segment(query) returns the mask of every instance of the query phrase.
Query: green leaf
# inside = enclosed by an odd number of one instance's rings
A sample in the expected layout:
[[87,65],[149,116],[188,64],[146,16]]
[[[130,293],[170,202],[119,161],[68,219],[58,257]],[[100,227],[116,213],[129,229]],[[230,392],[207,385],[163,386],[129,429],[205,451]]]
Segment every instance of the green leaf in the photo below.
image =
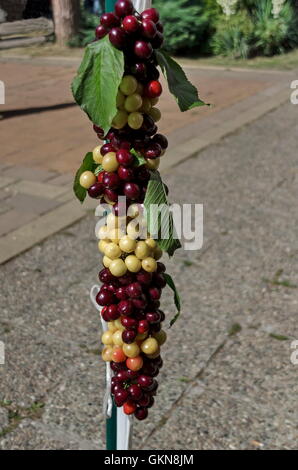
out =
[[118,90],[124,71],[124,57],[123,52],[114,48],[107,37],[99,41],[96,41],[88,45],[85,51],[84,57],[80,66],[77,74],[72,83],[72,91],[75,101],[88,116],[91,121],[102,128],[106,134],[111,126],[112,120],[117,111],[116,104],[116,98]]
[[79,200],[81,202],[83,202],[86,196],[87,190],[80,185],[80,177],[83,172],[88,170],[93,172],[95,166],[92,152],[88,152],[85,157],[80,167],[76,173],[73,186],[73,189],[76,196]]
[[97,175],[103,171],[103,169],[102,165],[99,165],[95,168],[94,173],[96,176],[99,176]]
[[[177,248],[181,247],[180,241],[177,237],[175,232],[172,214],[169,209],[165,188],[158,171],[151,171],[151,177],[148,183],[144,204],[146,212],[147,224],[148,230],[154,238],[156,238],[158,244],[162,250],[167,252],[171,257]],[[156,213],[157,205],[160,210],[160,216],[156,217]],[[166,238],[162,237],[166,235]]]
[[158,63],[161,68],[163,74],[167,80],[168,84],[169,90],[175,97],[181,111],[186,111],[198,106],[202,106],[207,105],[198,97],[198,91],[194,85],[188,80],[181,66],[164,51],[160,50],[156,52],[156,56]]
[[130,152],[135,157],[134,166],[141,166],[147,163],[143,156],[134,149],[131,149]]
[[175,323],[180,315],[181,311],[181,302],[180,297],[174,282],[172,278],[169,274],[165,273],[164,272],[164,276],[168,286],[173,290],[174,294],[174,302],[177,309],[177,312],[170,322],[170,327]]

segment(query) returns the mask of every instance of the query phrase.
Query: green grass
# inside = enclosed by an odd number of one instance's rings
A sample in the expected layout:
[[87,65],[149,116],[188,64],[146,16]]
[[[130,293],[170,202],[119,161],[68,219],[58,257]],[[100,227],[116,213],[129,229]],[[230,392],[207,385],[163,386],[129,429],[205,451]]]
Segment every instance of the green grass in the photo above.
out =
[[270,57],[258,57],[250,59],[232,59],[225,57],[196,58],[197,59],[180,58],[176,58],[180,63],[186,65],[201,66],[217,66],[247,68],[257,69],[288,70],[293,70],[298,69],[298,49],[294,50],[294,51],[284,54],[274,56]]

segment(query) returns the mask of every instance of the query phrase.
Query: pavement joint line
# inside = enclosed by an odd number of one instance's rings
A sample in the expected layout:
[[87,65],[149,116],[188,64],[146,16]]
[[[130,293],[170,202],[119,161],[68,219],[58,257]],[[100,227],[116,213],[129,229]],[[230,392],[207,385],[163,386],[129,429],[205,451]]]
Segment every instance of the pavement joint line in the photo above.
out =
[[238,116],[226,123],[219,124],[216,128],[204,133],[203,138],[195,138],[190,140],[186,143],[180,145],[171,150],[171,157],[166,160],[161,159],[161,171],[168,171],[174,166],[178,165],[188,159],[196,156],[201,151],[210,145],[218,143],[222,138],[232,134],[249,124],[255,121],[262,116],[272,111],[285,102],[290,99],[290,88],[288,89],[284,89],[271,98],[254,107],[250,108],[243,112]]
[[85,212],[79,205],[77,201],[74,200],[48,212],[37,219],[19,228],[0,238],[0,265],[6,262],[10,259],[23,252],[64,228],[71,225],[85,216]]
[[24,194],[40,197],[48,199],[57,199],[68,191],[68,187],[58,187],[49,183],[41,183],[37,181],[30,181],[26,179],[19,181],[14,185],[13,190],[19,193]]

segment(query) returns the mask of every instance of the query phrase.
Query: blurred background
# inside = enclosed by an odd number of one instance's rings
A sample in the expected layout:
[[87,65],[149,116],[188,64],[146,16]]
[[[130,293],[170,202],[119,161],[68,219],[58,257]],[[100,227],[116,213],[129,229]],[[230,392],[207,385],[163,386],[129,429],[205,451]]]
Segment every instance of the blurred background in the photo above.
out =
[[[134,447],[148,449],[294,449],[297,445],[297,367],[291,359],[293,341],[298,338],[297,325],[298,286],[297,269],[297,189],[298,167],[297,154],[298,0],[153,0],[153,6],[159,9],[165,30],[165,48],[181,64],[203,100],[212,105],[181,113],[162,80],[164,91],[160,104],[162,115],[158,130],[167,135],[170,144],[161,166],[163,177],[170,188],[170,202],[204,204],[204,246],[199,252],[178,252],[174,260],[166,260],[169,272],[174,277],[183,301],[183,312],[180,320],[168,333],[158,399],[148,421],[136,425]],[[104,6],[104,0],[0,0],[0,81],[5,92],[0,102],[0,262],[1,266],[0,339],[5,345],[5,364],[0,366],[0,449],[104,449],[104,419],[101,412],[104,388],[104,368],[100,356],[98,315],[88,300],[90,287],[96,282],[100,264],[94,232],[94,203],[88,201],[82,207],[74,198],[72,187],[73,176],[85,155],[99,143],[87,118],[74,102],[69,87],[82,58],[85,46],[92,41]],[[172,317],[174,307],[169,295],[164,301],[164,311]]]

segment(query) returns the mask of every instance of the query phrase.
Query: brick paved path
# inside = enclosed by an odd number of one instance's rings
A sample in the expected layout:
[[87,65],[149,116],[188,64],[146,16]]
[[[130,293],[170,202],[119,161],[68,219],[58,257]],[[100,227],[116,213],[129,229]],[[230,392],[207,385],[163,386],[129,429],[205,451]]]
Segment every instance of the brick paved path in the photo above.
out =
[[[0,165],[0,198],[2,202],[0,212],[0,264],[46,237],[84,216],[85,212],[72,197],[71,190],[72,175],[79,165],[85,153],[93,148],[97,143],[89,121],[77,106],[73,106],[73,101],[70,91],[70,83],[77,69],[78,61],[65,60],[65,64],[56,65],[55,60],[44,61],[40,59],[16,62],[2,59],[0,63],[0,79],[6,83],[6,104],[0,107],[2,118],[0,122],[1,140]],[[206,132],[209,132],[209,140],[213,141],[238,127],[238,120],[248,111],[253,111],[260,102],[265,104],[273,96],[290,83],[290,74],[235,71],[219,69],[202,69],[188,68],[189,78],[199,87],[201,98],[214,105],[209,108],[197,108],[181,115],[172,97],[165,91],[160,106],[163,116],[160,127],[160,131],[168,134],[170,143],[167,164],[179,161],[188,141],[193,150],[199,150],[200,144],[189,140],[195,137],[206,141]],[[254,119],[252,114],[244,122]],[[210,134],[216,130],[220,131],[218,135]],[[231,121],[232,127],[224,128]]]

